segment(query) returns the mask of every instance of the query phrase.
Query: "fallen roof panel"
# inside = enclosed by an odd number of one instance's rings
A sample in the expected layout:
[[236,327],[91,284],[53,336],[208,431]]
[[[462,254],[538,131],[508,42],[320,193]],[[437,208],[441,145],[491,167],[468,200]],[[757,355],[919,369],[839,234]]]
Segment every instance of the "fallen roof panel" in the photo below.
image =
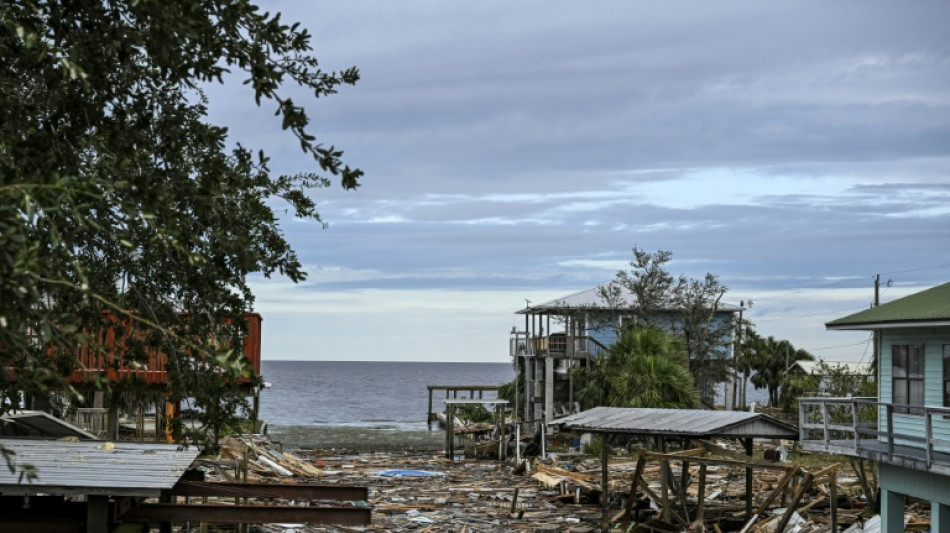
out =
[[[199,450],[193,447],[182,449],[177,445],[150,443],[90,441],[57,441],[30,439],[0,439],[0,447],[15,453],[13,458],[18,468],[13,474],[6,468],[0,468],[0,493],[7,494],[47,493],[52,494],[97,494],[143,496],[158,496],[162,490],[170,490],[199,455]],[[37,477],[31,482],[20,476],[21,465],[30,465],[35,468]]]

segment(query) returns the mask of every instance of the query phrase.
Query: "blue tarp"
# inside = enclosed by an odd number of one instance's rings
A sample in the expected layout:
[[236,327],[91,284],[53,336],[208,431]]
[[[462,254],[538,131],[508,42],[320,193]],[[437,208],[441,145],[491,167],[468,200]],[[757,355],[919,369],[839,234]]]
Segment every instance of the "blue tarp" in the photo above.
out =
[[377,475],[391,477],[417,477],[440,476],[445,476],[446,474],[442,472],[438,472],[419,470],[409,470],[393,469],[391,470],[382,470],[376,473]]

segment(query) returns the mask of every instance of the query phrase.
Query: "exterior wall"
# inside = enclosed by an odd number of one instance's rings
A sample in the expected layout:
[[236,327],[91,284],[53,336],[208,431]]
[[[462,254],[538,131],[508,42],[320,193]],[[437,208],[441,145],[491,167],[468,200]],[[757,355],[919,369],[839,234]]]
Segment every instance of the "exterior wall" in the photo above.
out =
[[[896,345],[924,345],[924,401],[926,406],[943,406],[943,344],[950,344],[950,327],[928,327],[926,328],[906,328],[890,330],[882,330],[882,345],[879,389],[881,402],[889,403],[893,401],[892,378],[892,347]],[[925,432],[924,417],[920,415],[893,414],[894,432],[924,436]],[[938,416],[934,420],[933,429],[934,439],[950,440],[950,421]],[[886,428],[886,411],[881,407],[879,414],[879,428]],[[922,447],[918,442],[895,440],[897,444]],[[945,447],[938,450],[947,451]]]
[[888,464],[881,462],[880,467],[880,485],[882,489],[950,506],[950,477]]

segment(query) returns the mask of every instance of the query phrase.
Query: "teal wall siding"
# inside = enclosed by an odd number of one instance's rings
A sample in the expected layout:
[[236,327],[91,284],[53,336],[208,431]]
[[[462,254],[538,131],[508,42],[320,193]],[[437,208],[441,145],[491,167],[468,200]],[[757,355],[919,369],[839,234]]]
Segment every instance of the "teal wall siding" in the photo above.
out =
[[[943,406],[943,344],[950,344],[950,327],[928,327],[924,328],[906,328],[890,330],[882,330],[882,348],[879,389],[881,402],[893,402],[892,389],[892,368],[891,363],[892,347],[896,345],[925,345],[924,366],[925,380],[924,384],[925,406]],[[894,433],[908,433],[923,437],[925,433],[923,416],[904,415],[894,414]],[[950,441],[950,421],[937,416],[934,421],[934,438]],[[879,414],[881,430],[886,429],[886,411],[882,408]],[[896,443],[921,447],[920,443],[896,441]],[[950,451],[950,447],[944,446],[936,448],[941,451]]]
[[901,467],[880,462],[880,488],[946,505],[950,505],[950,477]]

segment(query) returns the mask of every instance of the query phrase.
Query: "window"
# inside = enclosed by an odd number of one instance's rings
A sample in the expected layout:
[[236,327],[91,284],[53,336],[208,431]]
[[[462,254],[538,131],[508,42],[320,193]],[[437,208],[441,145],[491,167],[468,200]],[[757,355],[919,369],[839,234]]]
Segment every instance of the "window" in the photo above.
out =
[[943,405],[946,407],[950,407],[950,344],[945,344],[943,347]]
[[921,414],[922,410],[912,408],[924,406],[924,345],[893,345],[892,350],[892,379],[893,403],[913,406],[909,409],[894,408],[896,413],[915,414]]

